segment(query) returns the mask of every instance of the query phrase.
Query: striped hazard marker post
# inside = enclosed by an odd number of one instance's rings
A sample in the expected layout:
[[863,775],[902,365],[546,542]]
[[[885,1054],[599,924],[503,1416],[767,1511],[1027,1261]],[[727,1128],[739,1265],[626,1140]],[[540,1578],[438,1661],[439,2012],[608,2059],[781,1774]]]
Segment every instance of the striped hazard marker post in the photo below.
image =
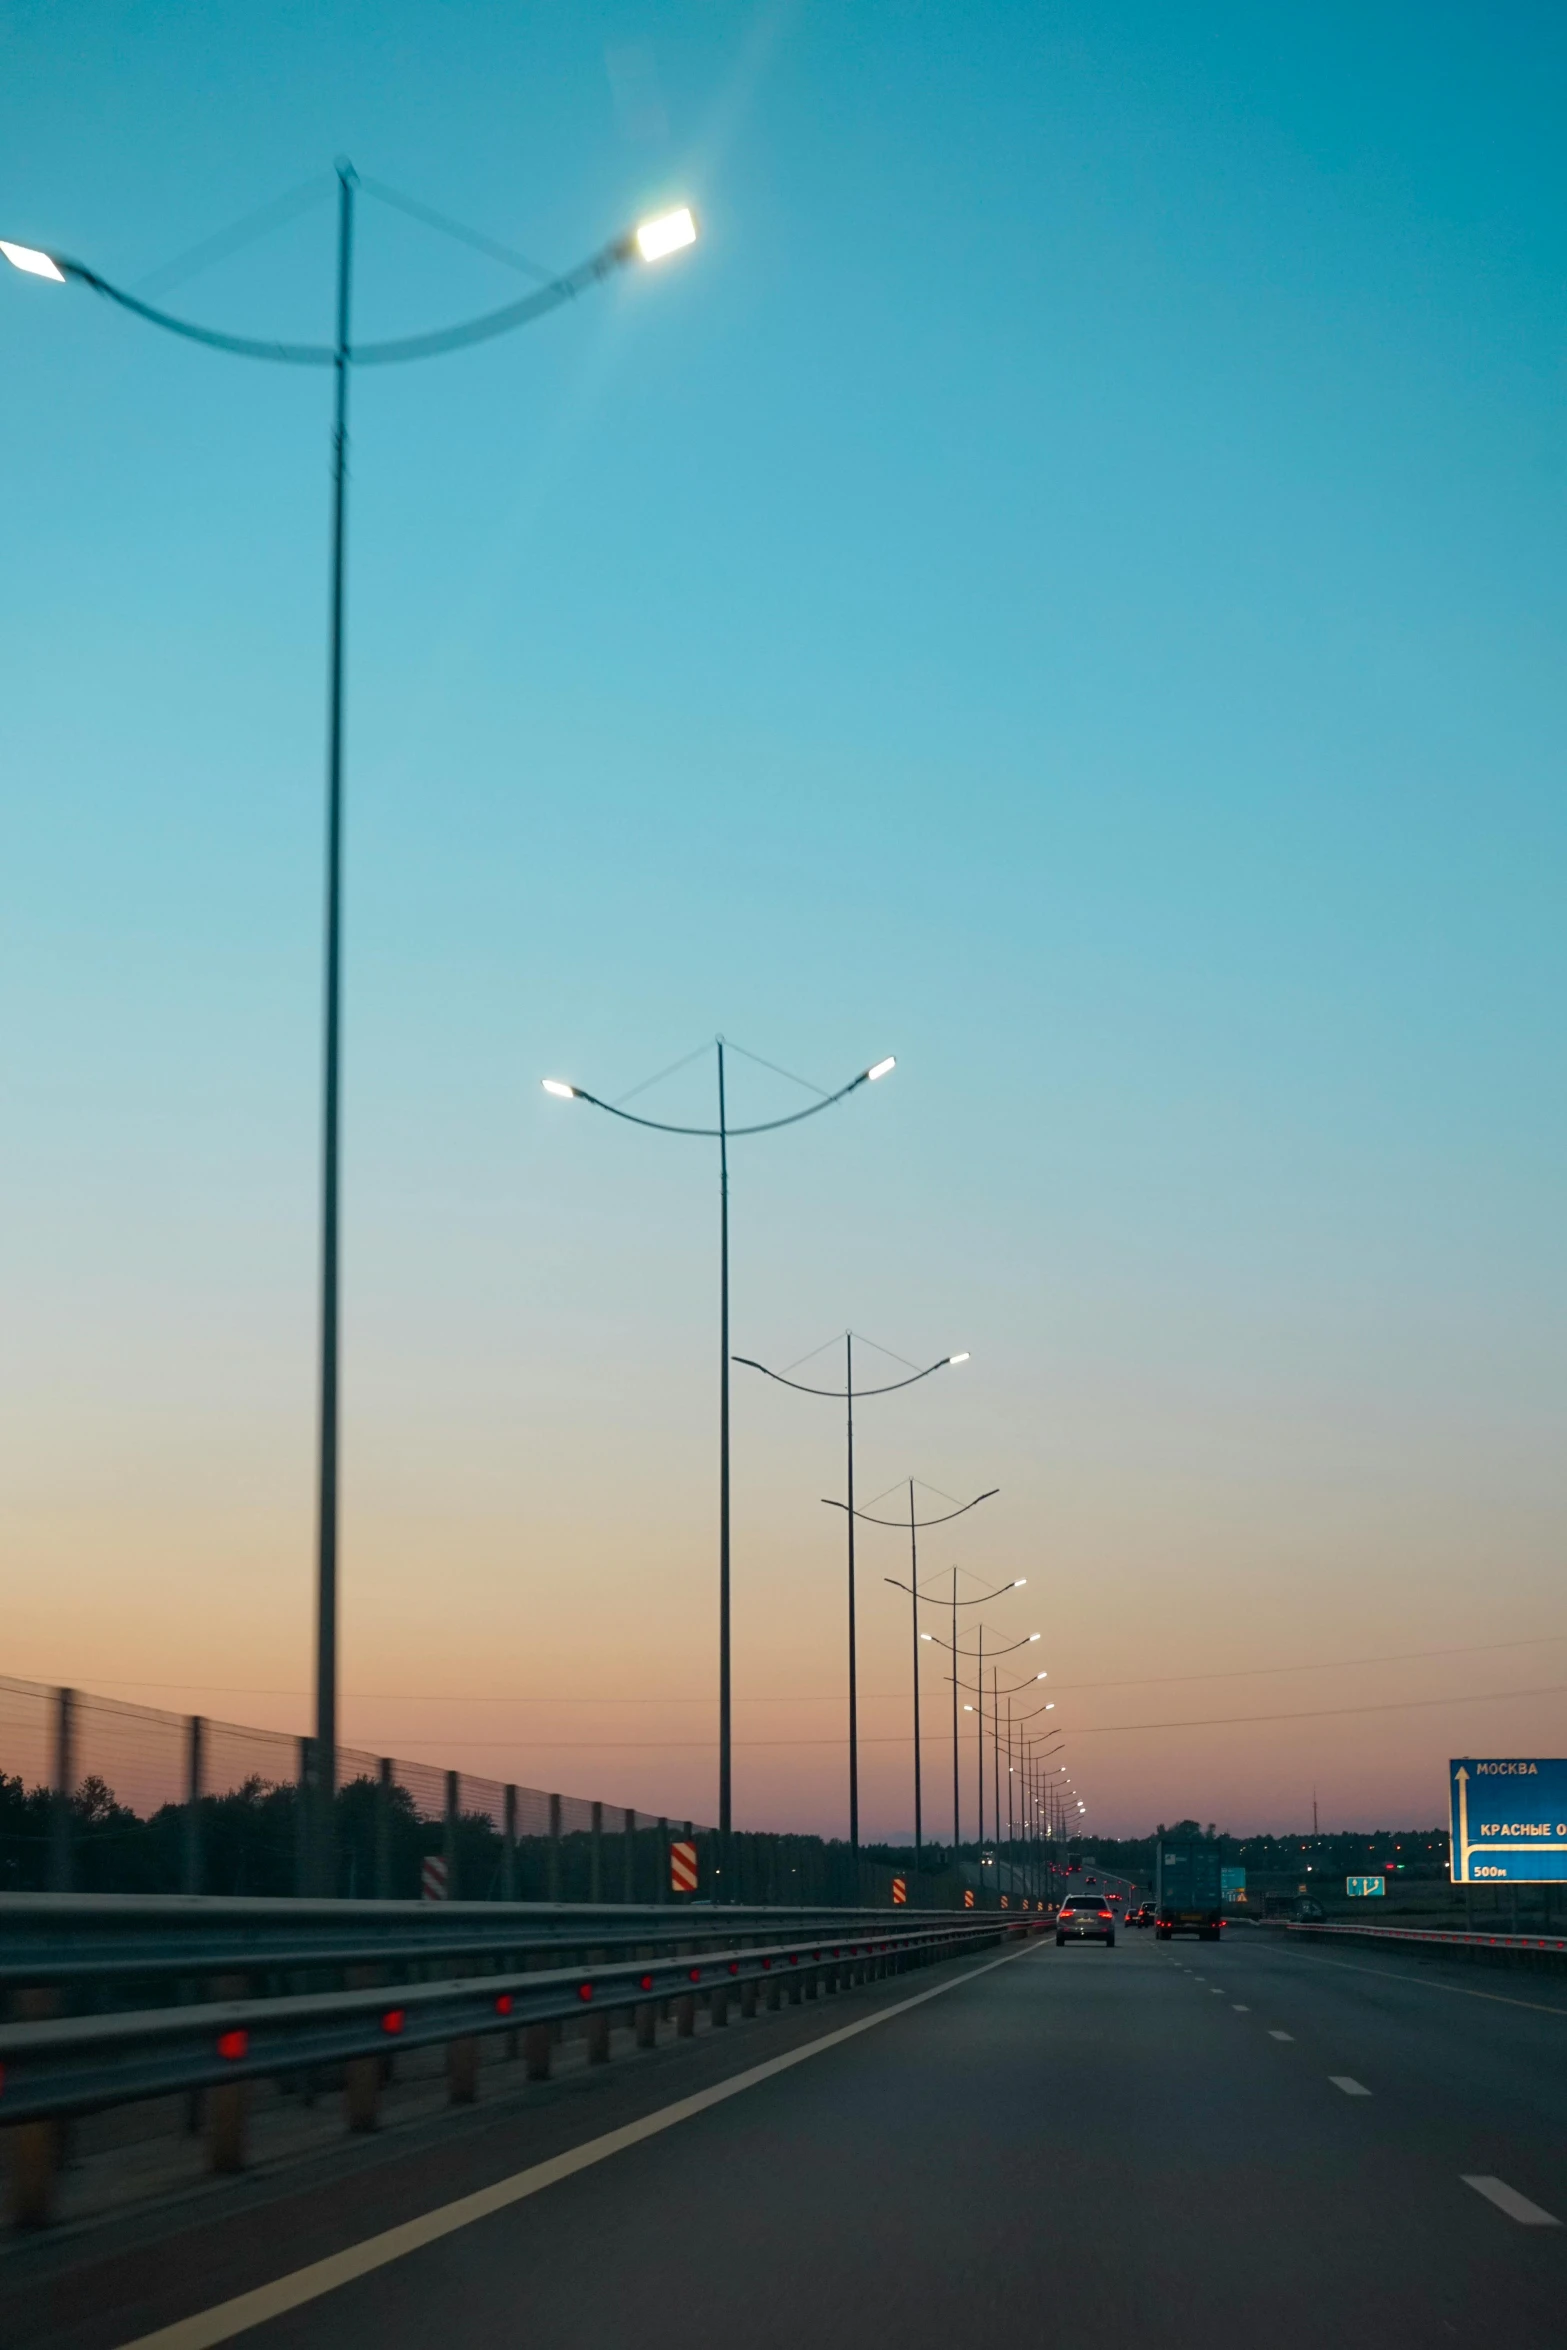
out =
[[698,1882],[697,1849],[693,1841],[676,1840],[670,1844],[670,1876],[671,1890],[678,1894],[695,1894]]
[[975,1905],[975,1894],[971,1888],[964,1891],[963,1904],[966,1909],[972,1909]]
[[900,1876],[896,1876],[892,1879],[891,1892],[892,1903],[896,1906],[906,1905],[907,1901],[907,1889],[906,1880]]
[[442,1855],[426,1855],[421,1862],[421,1899],[428,1901],[443,1901],[449,1897],[449,1880],[448,1863]]

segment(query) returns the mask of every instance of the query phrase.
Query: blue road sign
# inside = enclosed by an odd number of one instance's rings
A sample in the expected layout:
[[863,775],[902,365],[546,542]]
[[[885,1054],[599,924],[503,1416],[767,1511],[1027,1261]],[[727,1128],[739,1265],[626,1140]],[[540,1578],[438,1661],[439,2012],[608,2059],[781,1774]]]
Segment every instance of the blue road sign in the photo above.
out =
[[1239,1866],[1226,1866],[1221,1868],[1221,1898],[1226,1901],[1245,1898],[1246,1870]]
[[1346,1881],[1346,1894],[1351,1897],[1385,1897],[1385,1878],[1380,1875],[1369,1876],[1347,1876]]
[[1567,1758],[1461,1758],[1450,1763],[1451,1879],[1458,1883],[1498,1882],[1519,1883],[1567,1881]]

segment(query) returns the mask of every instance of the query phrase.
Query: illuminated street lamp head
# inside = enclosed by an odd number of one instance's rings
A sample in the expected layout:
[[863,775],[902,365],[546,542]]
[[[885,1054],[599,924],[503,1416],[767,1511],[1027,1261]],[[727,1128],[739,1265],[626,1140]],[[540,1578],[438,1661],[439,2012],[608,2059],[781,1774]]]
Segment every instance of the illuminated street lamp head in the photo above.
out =
[[954,1354],[947,1358],[949,1365],[955,1366],[966,1362],[971,1358],[967,1350]]
[[65,274],[54,260],[45,252],[0,239],[0,253],[17,270],[59,283],[65,283]]
[[1042,1681],[1048,1677],[1048,1672],[1043,1670],[1036,1674],[1036,1681]]
[[973,1712],[974,1710],[973,1706],[967,1703],[964,1703],[962,1710],[966,1712]]
[[1021,1577],[1014,1579],[1013,1588],[1023,1588],[1026,1584],[1027,1578]]
[[541,1082],[544,1090],[553,1097],[563,1099],[577,1099],[577,1089],[562,1080],[546,1079]]
[[869,1068],[866,1073],[866,1082],[875,1082],[893,1070],[896,1066],[895,1056],[888,1055]]
[[1048,1701],[1044,1709],[1045,1710],[1055,1710],[1055,1701]]
[[922,1632],[920,1635],[921,1640],[927,1642],[931,1642],[935,1636],[928,1632]]
[[1041,1639],[1042,1634],[1036,1631],[1033,1635],[1028,1636],[1031,1643],[1036,1642]]
[[683,206],[640,223],[634,233],[637,252],[644,262],[657,261],[695,243],[697,236],[695,220],[689,208]]

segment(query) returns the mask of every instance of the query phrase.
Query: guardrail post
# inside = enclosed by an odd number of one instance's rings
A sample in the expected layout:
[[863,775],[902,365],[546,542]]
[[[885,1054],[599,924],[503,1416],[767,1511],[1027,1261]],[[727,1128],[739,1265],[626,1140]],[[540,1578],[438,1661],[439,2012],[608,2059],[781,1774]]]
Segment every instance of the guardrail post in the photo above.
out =
[[628,1807],[623,1814],[622,1856],[623,1860],[622,1877],[622,1901],[628,1906],[633,1904],[635,1899],[634,1865],[635,1855],[636,1812]]
[[713,1989],[710,1998],[710,2023],[715,2028],[727,2028],[729,2023],[729,1998],[727,1985],[719,1985]]
[[[378,2054],[350,2058],[344,2067],[344,2103],[347,2128],[353,2132],[370,2132],[378,2127],[378,2100],[385,2059]],[[384,1980],[384,1970],[373,1966],[347,1968],[344,1981],[348,1989],[368,1988]]]
[[677,2035],[682,2038],[695,2036],[695,2024],[696,2002],[694,1994],[688,1993],[677,1998],[675,2005]]
[[503,1847],[501,1877],[501,1898],[508,1903],[516,1902],[517,1895],[517,1787],[509,1782],[504,1788],[503,1801]]
[[191,1715],[187,1724],[186,1785],[183,1867],[183,1892],[196,1896],[202,1889],[201,1812],[203,1773],[204,1721],[199,1715]]
[[458,1880],[458,1830],[461,1803],[460,1774],[453,1769],[445,1773],[445,1797],[443,1821],[443,1852],[447,1869],[447,1898],[453,1900],[460,1898],[461,1890]]
[[[205,2094],[208,2168],[217,2174],[237,2174],[245,2166],[245,2130],[250,2084],[245,2078],[212,2085]],[[220,2000],[236,2000],[245,1997],[247,1982],[241,1974],[218,1977],[212,1983],[212,1996]]]
[[598,1905],[602,1900],[602,1866],[603,1804],[594,1800],[591,1811],[590,1868],[590,1901]]
[[587,2056],[590,2064],[608,2063],[610,2057],[611,2014],[607,2009],[590,2009],[586,2021]]
[[71,1891],[73,1870],[71,1803],[75,1790],[75,1691],[61,1686],[54,1693],[53,1756],[48,1869],[48,1889],[53,1892]]
[[549,1795],[549,1845],[547,1863],[547,1890],[549,1901],[559,1903],[561,1896],[561,1847],[562,1813],[561,1797],[557,1792]]
[[522,2033],[525,2076],[529,2082],[542,2082],[550,2079],[553,2036],[552,2026],[548,2022],[528,2024]]
[[394,1765],[391,1757],[379,1757],[374,1825],[374,1896],[382,1901],[392,1898],[392,1803],[394,1780]]
[[311,1890],[311,1859],[314,1801],[313,1739],[303,1735],[297,1742],[297,1776],[295,1810],[295,1894],[302,1897]]
[[448,2041],[446,2049],[446,2063],[449,2103],[462,2104],[475,2102],[477,2097],[479,2048],[478,2039],[472,2035]]
[[658,1819],[655,1870],[655,1903],[660,1906],[668,1904],[670,1890],[669,1873],[670,1868],[668,1824],[667,1818],[662,1816]]
[[752,2019],[756,2016],[759,1985],[758,1978],[748,1977],[741,1985],[741,2015],[743,2020]]
[[[54,2189],[63,2150],[64,2123],[51,2118],[13,2125],[4,2133],[9,2143],[11,2208],[13,2223],[19,2229],[43,2228],[53,2215]],[[17,2021],[42,2021],[59,2013],[60,1993],[56,1987],[28,1987],[15,1991],[12,2010]]]

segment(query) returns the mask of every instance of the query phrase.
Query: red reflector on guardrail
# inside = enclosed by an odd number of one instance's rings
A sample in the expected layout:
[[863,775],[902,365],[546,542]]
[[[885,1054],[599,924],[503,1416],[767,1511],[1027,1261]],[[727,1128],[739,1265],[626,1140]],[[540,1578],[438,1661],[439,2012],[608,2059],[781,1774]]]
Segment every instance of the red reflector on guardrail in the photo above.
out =
[[764,1971],[770,1971],[772,1965],[772,1961],[770,1957],[763,1957],[762,1964]]
[[585,1982],[578,1985],[578,1996],[581,2001],[590,2001],[593,1995],[593,1985],[589,1982]]
[[739,1972],[739,1966],[738,1962],[730,1961],[728,1967],[728,1971],[731,1976],[737,1976]]
[[513,1998],[511,1994],[501,1994],[496,1998],[495,2003],[496,2012],[502,2015],[509,2015],[513,2010]]
[[644,1974],[640,1979],[640,1983],[639,1987],[646,1991],[652,1990],[653,1984],[653,1977],[649,1974]]
[[395,2036],[402,2032],[406,2019],[405,2011],[397,2009],[383,2013],[381,2020],[381,2029],[387,2034]]
[[237,2061],[244,2058],[248,2051],[248,2033],[243,2027],[224,2032],[219,2035],[216,2043],[218,2056],[227,2061]]
[[701,1978],[701,1972],[700,1968],[692,1968],[688,1970],[688,1979],[693,1982],[699,1982]]

